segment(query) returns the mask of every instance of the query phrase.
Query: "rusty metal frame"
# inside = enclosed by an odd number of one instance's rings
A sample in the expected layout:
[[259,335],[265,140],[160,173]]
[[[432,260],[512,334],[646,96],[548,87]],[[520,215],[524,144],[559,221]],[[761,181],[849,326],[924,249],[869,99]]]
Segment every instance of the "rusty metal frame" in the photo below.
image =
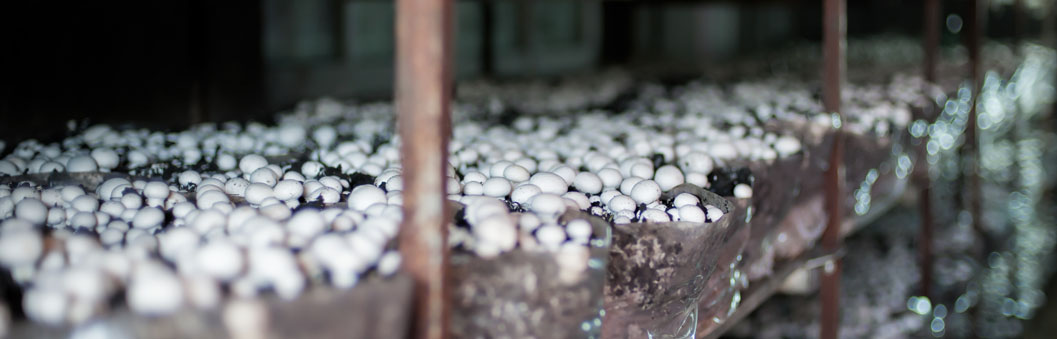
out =
[[966,42],[969,56],[970,78],[972,82],[973,96],[966,127],[966,139],[963,149],[963,155],[969,158],[967,174],[967,194],[968,209],[972,218],[972,226],[974,230],[981,239],[984,254],[989,253],[994,249],[987,237],[982,218],[982,200],[981,179],[979,173],[979,147],[977,121],[977,102],[983,82],[981,63],[981,42],[986,21],[986,8],[985,1],[977,0],[969,0],[966,24],[967,31]]
[[[450,317],[450,297],[448,293],[446,227],[449,216],[445,208],[445,176],[448,140],[450,136],[451,46],[452,0],[397,0],[396,105],[406,188],[403,225],[399,239],[400,250],[404,257],[404,268],[416,281],[415,337],[442,338],[447,336]],[[826,111],[841,117],[841,89],[845,68],[844,51],[846,32],[846,0],[823,0],[823,100]],[[843,165],[844,141],[843,132],[837,128],[827,170],[825,192],[828,221],[821,241],[827,251],[838,251],[841,246],[840,228],[843,220]],[[841,265],[839,258],[833,258],[825,265],[822,273],[820,338],[837,338],[839,325],[839,284]],[[939,0],[925,0],[925,78],[931,81],[936,80],[939,36]],[[979,89],[979,43],[981,31],[980,1],[970,0],[972,11],[968,18],[971,73],[975,86]],[[979,178],[974,167],[970,174],[972,192],[970,202],[974,225],[978,230],[980,201]],[[927,180],[922,192],[922,240],[931,240],[931,208],[928,198]],[[975,106],[969,117],[968,145],[976,162]],[[923,275],[926,295],[929,280],[930,245],[922,248]]]
[[941,30],[941,0],[923,0],[924,7],[923,24],[923,36],[925,57],[924,62],[924,77],[928,82],[935,83],[937,79],[938,73],[937,67],[939,56],[939,45]]
[[[926,139],[922,139],[917,148],[917,161],[914,180],[919,188],[919,209],[921,220],[920,231],[918,240],[919,267],[921,276],[920,287],[920,294],[931,298],[932,271],[933,253],[932,247],[934,226],[931,197],[931,180],[929,174],[929,164],[927,160]],[[938,76],[939,45],[941,24],[941,4],[939,0],[925,0],[923,13],[924,61],[923,74],[928,86],[937,82]],[[922,110],[917,118],[929,122],[935,118],[936,109],[935,105],[929,105]]]
[[[846,0],[823,0],[823,68],[822,72],[823,88],[823,103],[827,113],[836,114],[842,126],[843,117],[841,110],[841,89],[844,78],[845,58],[844,52],[846,35]],[[841,246],[841,227],[843,223],[844,173],[843,167],[844,141],[842,127],[836,126],[828,167],[825,174],[825,203],[828,216],[827,226],[822,236],[822,247],[828,251],[837,251]],[[826,262],[821,273],[821,292],[820,339],[834,339],[838,337],[839,321],[839,301],[841,261],[838,257]]]
[[447,227],[451,218],[447,209],[446,178],[448,147],[451,131],[450,104],[451,82],[452,0],[397,0],[396,5],[396,62],[395,105],[398,132],[402,142],[400,149],[403,168],[404,195],[403,218],[398,241],[399,250],[403,258],[402,267],[415,281],[415,300],[413,334],[415,338],[439,339],[448,337],[450,332],[449,251],[447,247]]

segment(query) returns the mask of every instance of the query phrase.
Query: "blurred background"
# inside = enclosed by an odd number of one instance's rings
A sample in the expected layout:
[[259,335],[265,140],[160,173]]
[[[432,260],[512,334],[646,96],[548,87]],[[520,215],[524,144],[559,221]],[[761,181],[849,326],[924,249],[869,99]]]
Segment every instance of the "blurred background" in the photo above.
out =
[[[194,122],[263,119],[303,99],[324,96],[381,100],[390,96],[393,76],[393,2],[385,1],[327,0],[243,0],[221,1],[177,1],[39,2],[8,1],[0,5],[0,39],[3,45],[0,92],[3,139],[9,143],[29,137],[43,138],[62,132],[66,120],[89,118],[96,122],[134,122],[151,127],[182,127]],[[611,67],[663,70],[666,74],[698,75],[700,69],[719,68],[726,60],[821,39],[821,1],[480,1],[456,0],[455,67],[457,80],[480,79],[550,78],[571,73],[588,73]],[[848,1],[848,39],[881,34],[921,36],[922,6],[915,0]],[[1012,0],[991,2],[986,35],[989,39],[1012,39],[1017,32],[1039,37],[1049,1],[1023,1],[1027,9],[1018,17],[1011,12]],[[957,44],[967,1],[943,1],[943,16],[954,25],[944,31],[944,44]]]

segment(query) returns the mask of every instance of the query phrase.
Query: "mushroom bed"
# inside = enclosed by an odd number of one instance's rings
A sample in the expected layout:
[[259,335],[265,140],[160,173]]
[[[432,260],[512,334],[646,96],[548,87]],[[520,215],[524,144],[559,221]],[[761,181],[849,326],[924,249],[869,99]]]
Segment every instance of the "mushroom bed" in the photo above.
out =
[[[523,111],[501,97],[503,87],[476,86],[474,93],[488,100],[459,99],[454,105],[447,188],[455,216],[448,230],[452,269],[453,333],[460,337],[526,336],[545,337],[630,337],[703,335],[736,310],[742,292],[755,280],[769,277],[777,263],[797,258],[813,247],[823,228],[822,177],[837,126],[845,132],[849,216],[866,215],[900,193],[911,167],[905,130],[913,111],[931,103],[919,78],[895,75],[886,83],[849,87],[844,121],[824,113],[809,84],[780,78],[717,85],[695,82],[679,86],[645,85],[601,92],[617,94],[592,101],[555,104],[562,112]],[[48,337],[86,330],[154,337],[223,337],[255,334],[372,333],[372,337],[403,337],[411,308],[411,283],[399,271],[401,257],[394,246],[402,216],[402,177],[391,103],[353,104],[323,98],[278,116],[276,125],[230,123],[197,125],[176,133],[93,125],[52,144],[29,140],[15,145],[0,162],[0,285],[13,333]],[[552,101],[599,95],[586,87],[579,94],[547,98]]]

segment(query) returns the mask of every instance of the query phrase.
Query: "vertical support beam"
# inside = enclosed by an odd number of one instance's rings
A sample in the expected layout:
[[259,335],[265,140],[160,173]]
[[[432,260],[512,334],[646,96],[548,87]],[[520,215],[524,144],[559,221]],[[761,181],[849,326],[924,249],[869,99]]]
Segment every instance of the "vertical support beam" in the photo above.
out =
[[[921,274],[920,291],[921,295],[931,298],[931,291],[933,262],[932,245],[934,228],[931,201],[931,184],[927,151],[925,146],[927,139],[923,139],[917,148],[918,158],[914,177],[920,190],[919,195],[919,209],[921,220],[920,232],[918,240],[920,274]],[[924,0],[923,30],[925,58],[924,77],[928,86],[937,82],[938,76],[937,68],[939,55],[941,5],[939,0]],[[921,111],[918,118],[930,122],[935,118],[935,106],[930,104]]]
[[[980,60],[981,39],[985,19],[982,15],[982,0],[968,0],[966,18],[966,46],[968,50],[972,96],[971,105],[967,122],[965,143],[962,147],[961,152],[963,159],[962,177],[968,179],[963,181],[963,195],[967,196],[967,207],[972,219],[972,228],[979,242],[982,246],[981,257],[985,257],[993,250],[982,224],[981,202],[982,198],[979,171],[979,153],[977,133],[977,103],[982,87]],[[978,306],[970,310],[970,320],[974,335],[980,331],[980,316]],[[964,157],[968,157],[968,162],[964,161]]]
[[823,100],[824,108],[830,113],[841,114],[841,89],[844,78],[844,70],[845,66],[844,55],[846,28],[846,5],[844,0],[824,0],[823,33]]
[[[965,185],[968,190],[968,207],[969,213],[972,217],[972,230],[982,246],[981,258],[985,258],[995,248],[991,245],[983,226],[983,214],[981,209],[983,197],[980,185],[980,145],[977,135],[977,100],[980,96],[980,91],[983,87],[980,64],[980,47],[985,21],[983,0],[968,0],[965,24],[967,29],[965,39],[966,48],[969,52],[969,77],[972,82],[972,101],[965,129],[965,144],[961,150],[963,160],[962,177],[966,178]],[[981,323],[980,307],[972,307],[969,311],[970,326],[973,330],[973,335],[979,336]],[[968,162],[963,161],[967,155]]]
[[[933,266],[933,232],[934,228],[931,197],[931,179],[930,181],[927,159],[927,154],[920,154],[918,166],[923,166],[918,175],[918,180],[921,186],[919,194],[919,209],[921,220],[921,225],[918,242],[919,250],[919,259],[921,279],[920,284],[920,294],[932,299],[931,289]],[[919,150],[925,153],[925,143],[923,141]]]
[[983,227],[982,214],[982,198],[981,182],[979,172],[979,147],[977,123],[977,103],[982,87],[981,42],[986,22],[986,9],[985,0],[969,0],[967,17],[967,46],[969,57],[970,76],[972,83],[973,100],[967,121],[966,134],[966,141],[963,147],[964,155],[969,157],[967,172],[968,178],[968,207],[972,220],[972,226],[978,236],[983,237],[984,253],[990,253],[993,249],[989,241],[985,238],[986,233]]
[[941,32],[941,4],[940,0],[924,0],[924,6],[923,29],[925,58],[924,73],[923,75],[928,82],[935,83],[937,79],[937,68],[939,56],[939,44]]
[[397,0],[396,5],[396,82],[395,95],[398,130],[402,143],[401,154],[405,192],[403,209],[404,217],[399,236],[399,249],[403,257],[403,268],[415,280],[415,307],[413,330],[415,338],[441,339],[448,336],[450,320],[450,296],[448,292],[448,269],[447,226],[451,217],[446,207],[447,195],[445,191],[448,145],[450,136],[451,44],[452,0]]
[[[981,41],[986,24],[986,0],[968,0],[966,27],[967,29],[966,35],[970,66],[970,75],[974,83],[977,88],[973,88],[974,94],[982,83],[980,61],[981,45]],[[975,105],[971,111],[975,115]]]
[[[841,89],[844,78],[845,59],[844,53],[846,30],[846,7],[845,0],[823,0],[823,103],[827,112],[840,116],[842,125],[843,119],[841,112]],[[838,127],[834,135],[833,145],[825,175],[825,201],[828,217],[827,225],[822,237],[822,244],[825,249],[835,252],[841,245],[841,227],[843,223],[844,173],[843,167],[844,141],[842,127]],[[826,263],[822,272],[821,287],[820,339],[834,339],[838,338],[839,320],[839,302],[841,267],[841,260],[838,258]]]

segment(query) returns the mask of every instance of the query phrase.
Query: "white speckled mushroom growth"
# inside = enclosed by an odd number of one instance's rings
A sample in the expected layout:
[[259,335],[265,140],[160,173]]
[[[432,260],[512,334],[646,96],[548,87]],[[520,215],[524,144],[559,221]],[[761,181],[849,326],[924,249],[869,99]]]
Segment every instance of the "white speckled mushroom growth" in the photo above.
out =
[[[277,125],[227,123],[198,125],[184,131],[164,132],[95,125],[52,144],[29,139],[14,146],[0,164],[0,264],[24,293],[20,302],[29,320],[50,325],[81,324],[106,315],[117,295],[132,312],[153,318],[187,310],[212,310],[234,301],[271,296],[293,301],[312,288],[354,289],[361,281],[397,274],[401,259],[392,242],[399,231],[403,199],[398,137],[393,136],[390,104],[349,104],[322,98],[279,116]],[[494,105],[456,103],[447,191],[460,210],[450,229],[449,243],[457,255],[477,263],[531,262],[537,253],[553,261],[554,276],[534,275],[534,279],[553,279],[572,284],[590,280],[598,294],[584,301],[593,315],[573,325],[591,333],[601,332],[602,324],[592,322],[602,306],[602,286],[621,279],[610,275],[636,244],[625,237],[659,231],[661,241],[696,234],[707,240],[738,236],[741,242],[726,263],[710,257],[710,274],[733,276],[731,286],[705,286],[687,292],[695,309],[699,299],[730,297],[752,277],[765,276],[777,252],[804,250],[779,246],[778,234],[798,228],[782,228],[784,211],[763,209],[758,198],[783,195],[757,190],[760,174],[781,182],[784,168],[810,169],[834,124],[803,84],[779,79],[712,85],[695,82],[679,87],[642,86],[632,102],[620,110],[589,109],[587,105],[549,101],[567,115],[527,109],[512,118]],[[910,108],[923,99],[917,92],[899,89],[924,86],[917,78],[897,76],[884,86],[851,86],[850,92],[862,99],[849,106],[844,128],[864,141],[883,140],[877,149],[888,152],[910,119]],[[488,330],[467,320],[455,329],[466,335]],[[764,229],[749,220],[756,216],[776,215]],[[598,223],[614,229],[614,244],[600,228]],[[889,152],[860,172],[891,159]],[[530,322],[521,334],[539,334]],[[74,180],[81,174],[95,175],[95,180]],[[466,90],[497,90],[479,84]],[[818,235],[799,234],[805,244]],[[724,290],[724,296],[705,296],[713,290]],[[800,178],[789,178],[791,187],[802,184]],[[720,249],[719,242],[700,246]],[[474,271],[462,265],[456,272]]]

